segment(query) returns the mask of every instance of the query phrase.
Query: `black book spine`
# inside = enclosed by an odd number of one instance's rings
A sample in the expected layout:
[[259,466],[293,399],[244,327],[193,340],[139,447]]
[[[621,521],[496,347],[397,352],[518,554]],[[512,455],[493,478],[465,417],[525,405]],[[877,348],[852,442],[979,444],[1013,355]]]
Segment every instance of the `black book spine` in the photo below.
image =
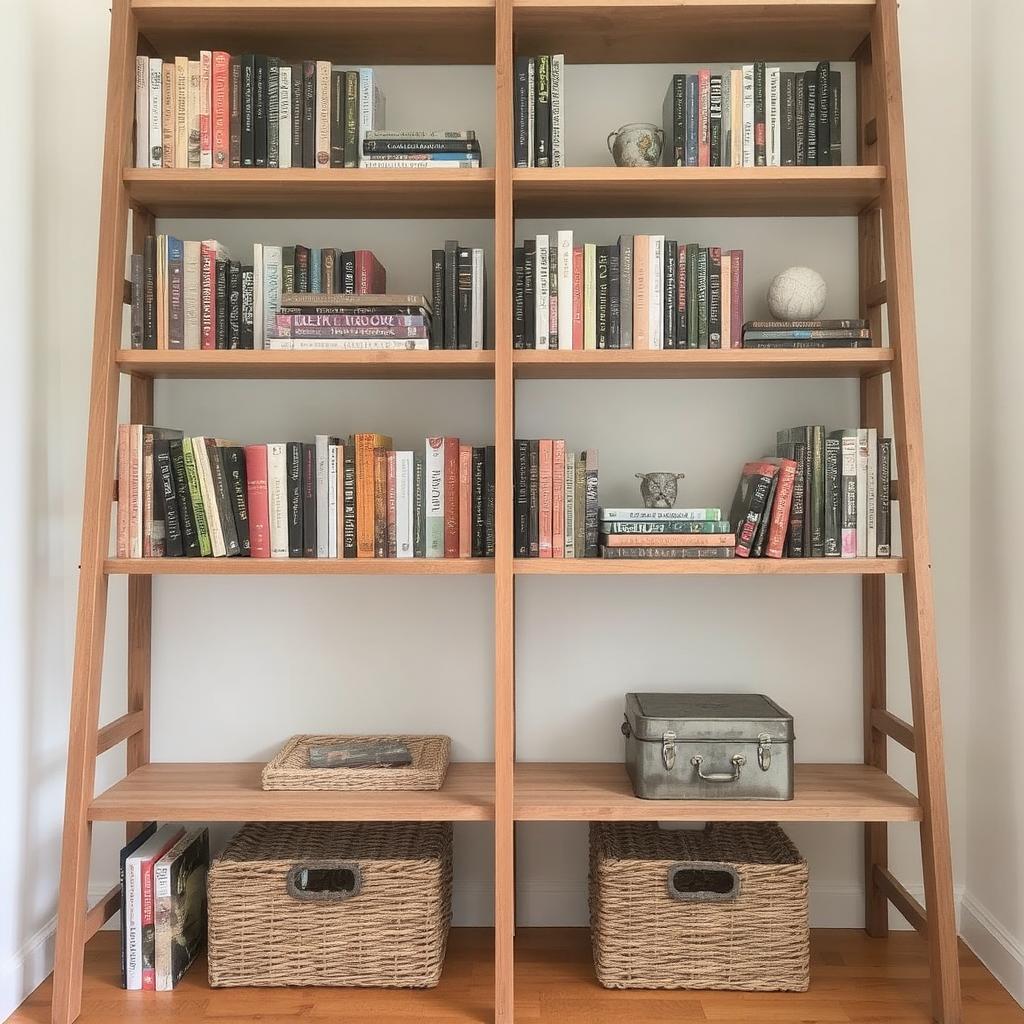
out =
[[[620,251],[618,243],[608,246],[609,283],[608,292],[608,348],[616,349],[620,348],[621,336],[621,305],[620,282]],[[563,347],[571,349],[572,342],[571,337],[566,339]],[[565,300],[571,302],[571,295]]]
[[831,124],[830,105],[831,75],[830,64],[826,61],[818,64],[816,72],[817,127],[816,138],[817,165],[831,165]]
[[587,450],[583,455],[585,463],[585,488],[584,523],[584,557],[591,558],[599,557],[599,494],[597,454],[596,450]]
[[240,262],[228,262],[227,298],[228,308],[227,346],[231,349],[238,349],[242,347],[242,320],[241,316],[242,296],[242,270]]
[[472,449],[471,464],[471,555],[475,558],[484,557],[486,541],[485,500],[485,457],[483,447],[474,446]]
[[764,62],[754,62],[754,150],[755,166],[766,166],[766,112],[765,93],[766,67]]
[[685,166],[686,120],[686,74],[675,74],[673,76],[665,106],[664,117],[668,122],[664,127],[666,134],[667,163],[671,166]]
[[291,168],[299,168],[303,167],[303,98],[304,88],[303,67],[302,63],[293,63],[291,69]]
[[539,440],[529,440],[528,445],[528,557],[539,557]]
[[516,167],[526,167],[530,165],[528,118],[529,100],[528,92],[529,84],[529,57],[517,57],[515,61],[514,124],[514,158]]
[[168,442],[170,461],[173,474],[173,481],[176,497],[182,543],[182,552],[185,557],[199,557],[201,553],[195,523],[190,494],[187,483],[183,455],[182,440],[173,439]]
[[423,453],[417,451],[414,455],[413,498],[413,553],[415,558],[425,558],[425,457]]
[[256,55],[254,59],[253,88],[253,101],[254,107],[253,122],[254,144],[254,167],[268,167],[267,155],[268,151],[268,101],[269,97],[268,80],[268,60],[266,56]]
[[708,279],[709,257],[707,248],[699,247],[697,255],[696,287],[697,297],[697,336],[699,348],[708,348],[710,339],[708,315]]
[[804,73],[794,73],[795,144],[795,162],[797,166],[804,166],[807,162],[806,102],[805,79]]
[[434,249],[431,254],[432,312],[430,326],[429,349],[442,349],[444,345],[445,303],[445,249]]
[[144,291],[144,256],[139,253],[131,255],[131,316],[130,320],[131,328],[131,349],[143,349],[143,313]]
[[524,289],[525,251],[523,247],[515,247],[513,255],[513,349],[521,349],[525,348],[525,293]]
[[150,235],[145,238],[143,250],[143,349],[156,349],[156,240],[155,236]]
[[457,254],[457,349],[469,349],[472,345],[472,248],[459,247]]
[[817,78],[815,73],[809,71],[804,74],[805,143],[805,165],[817,165]]
[[294,292],[306,294],[310,292],[310,248],[299,245],[294,247]]
[[444,313],[444,349],[454,349],[458,347],[458,262],[459,246],[457,241],[447,240],[445,244],[445,290]]
[[215,333],[215,348],[220,349],[227,348],[228,330],[228,262],[223,260],[215,260],[215,294],[216,298]]
[[741,505],[735,518],[736,536],[736,554],[740,556],[749,556],[752,552],[753,547],[762,518],[766,516],[768,508],[768,501],[775,475],[776,474],[758,474],[750,488],[745,505]]
[[359,148],[358,135],[359,113],[359,72],[354,70],[347,70],[345,74],[345,104],[344,167],[355,168],[359,166]]
[[[557,263],[558,257],[557,246],[553,245],[548,248],[548,275],[549,315],[548,319],[549,331],[549,350],[557,350],[559,346],[557,309],[558,309],[558,271]],[[567,347],[571,347],[571,339]]]
[[330,128],[330,167],[335,168],[345,167],[345,70],[338,68],[332,68],[331,75]]
[[710,133],[710,166],[721,166],[723,162],[722,94],[723,84],[721,75],[711,75],[709,85]]
[[829,557],[839,557],[841,552],[841,440],[836,437],[826,437],[824,444],[824,556]]
[[170,441],[165,439],[154,439],[153,446],[154,481],[154,518],[156,518],[157,494],[162,511],[162,516],[164,523],[164,555],[168,557],[179,557],[183,555],[183,546],[180,511],[178,505],[171,462]]
[[338,263],[339,269],[339,291],[343,294],[355,294],[355,251],[341,251],[339,255]]
[[608,246],[597,246],[596,251],[596,346],[599,350],[608,348],[609,325],[608,321],[609,313],[608,307],[609,291],[609,253]]
[[234,516],[224,459],[225,448],[215,443],[213,439],[207,438],[206,443],[207,454],[214,486],[216,509],[224,540],[227,556],[239,555],[240,547],[234,521]]
[[495,456],[495,446],[489,445],[484,448],[484,548],[483,557],[494,558],[496,549],[495,514],[496,479]]
[[824,553],[824,428],[820,426],[808,427],[808,439],[810,475],[810,502],[809,509],[810,531],[810,557],[823,557]]
[[786,451],[780,450],[779,454],[793,459],[797,466],[794,482],[789,526],[787,536],[787,557],[804,557],[804,525],[806,501],[806,442],[802,438],[789,444]]
[[255,59],[253,54],[246,54],[238,58],[241,69],[241,110],[240,133],[240,167],[255,167],[255,112],[256,100],[255,77]]
[[242,108],[243,104],[242,93],[242,57],[231,57],[229,65],[229,167],[234,168],[242,167]]
[[355,449],[353,444],[345,444],[343,454],[343,474],[342,489],[343,511],[342,532],[343,558],[355,558],[357,554],[356,523],[356,490]]
[[796,74],[792,72],[782,72],[780,76],[781,104],[780,117],[781,143],[780,148],[780,162],[782,166],[794,166],[796,162]]
[[778,474],[776,473],[771,478],[764,511],[760,519],[751,548],[750,556],[756,558],[762,557],[765,543],[770,525],[772,507],[778,481]]
[[240,330],[240,348],[251,350],[254,346],[254,270],[252,266],[241,266]]
[[528,239],[524,242],[523,269],[524,323],[524,336],[523,349],[536,349],[536,318],[534,314],[536,299],[536,255],[535,240]]
[[305,60],[302,67],[302,157],[301,166],[305,168],[316,168],[316,62],[311,60]]
[[307,558],[317,558],[317,525],[316,521],[317,505],[316,474],[316,445],[311,443],[302,443],[302,520],[303,556]]
[[251,545],[248,512],[247,473],[244,447],[230,446],[222,449],[227,484],[240,556],[248,557],[251,553]]
[[366,139],[363,145],[364,153],[378,155],[402,155],[432,153],[457,154],[467,157],[480,156],[481,152],[479,139],[407,139],[389,138],[387,139]]
[[842,149],[841,86],[841,72],[834,70],[830,72],[829,87],[830,137],[831,166],[842,166]]
[[676,330],[678,298],[678,241],[666,240],[664,252],[663,320],[663,349],[674,349],[679,347]]
[[514,443],[514,551],[514,557],[529,557],[529,441],[516,439]]
[[302,557],[304,548],[303,539],[302,472],[302,444],[298,442],[288,442],[286,446],[286,489],[289,557]]
[[535,62],[535,101],[534,164],[538,167],[551,167],[551,133],[550,56],[537,56]]
[[877,467],[876,552],[878,557],[890,557],[892,553],[891,540],[891,485],[892,457],[891,438],[881,438],[878,442]]
[[278,168],[280,164],[280,101],[279,97],[280,77],[280,59],[276,57],[267,57],[267,106],[267,167]]
[[708,249],[708,348],[713,349],[720,349],[722,345],[722,323],[723,313],[722,304],[721,249],[717,247]]

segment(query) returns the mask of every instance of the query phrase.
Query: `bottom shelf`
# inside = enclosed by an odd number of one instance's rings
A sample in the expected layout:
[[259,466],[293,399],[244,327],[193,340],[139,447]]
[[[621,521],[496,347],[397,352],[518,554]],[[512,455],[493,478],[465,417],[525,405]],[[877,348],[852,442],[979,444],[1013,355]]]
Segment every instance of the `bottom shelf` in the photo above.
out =
[[[902,1024],[930,1024],[927,946],[914,932],[893,933],[886,939],[871,939],[859,930],[811,930],[811,987],[807,993],[629,992],[605,990],[594,979],[588,931],[581,928],[520,928],[516,935],[516,1021],[522,1024],[619,1024],[627,1011],[630,1024],[701,1021],[738,1024],[764,1019],[781,1024],[811,1021],[898,1021]],[[427,990],[265,989],[211,989],[207,984],[205,958],[193,966],[174,993],[124,992],[119,986],[118,938],[116,932],[100,932],[87,946],[81,1024],[136,1024],[149,1020],[170,1024],[209,1024],[257,1019],[265,1021],[308,1021],[312,1024],[365,1024],[369,1021],[418,1021],[424,1024],[482,1024],[493,1020],[493,932],[489,929],[456,928],[451,931],[444,973],[438,988]],[[1024,1024],[1024,1012],[963,944],[959,946],[966,1024]],[[52,980],[48,978],[9,1019],[8,1024],[49,1024]]]

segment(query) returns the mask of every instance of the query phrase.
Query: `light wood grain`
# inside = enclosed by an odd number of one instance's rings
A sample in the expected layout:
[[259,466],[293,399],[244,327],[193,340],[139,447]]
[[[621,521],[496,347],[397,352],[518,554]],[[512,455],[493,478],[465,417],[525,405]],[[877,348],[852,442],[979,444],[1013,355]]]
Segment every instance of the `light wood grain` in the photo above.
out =
[[915,736],[913,726],[887,710],[879,708],[874,708],[870,717],[870,724],[873,730],[898,742],[912,753],[915,749]]
[[492,379],[494,374],[495,352],[484,350],[382,351],[356,352],[308,352],[223,350],[217,351],[161,351],[122,349],[117,352],[117,363],[123,373],[159,379],[468,379]]
[[474,575],[493,574],[495,562],[491,559],[327,559],[305,558],[274,559],[233,557],[207,558],[166,558],[119,559],[113,558],[105,560],[103,571],[110,575],[123,574],[132,576],[173,575],[245,576],[264,575],[366,575],[389,576]]
[[856,215],[879,198],[885,178],[884,167],[843,166],[839,167],[704,168],[688,167],[625,168],[607,167],[523,168],[513,170],[515,209],[517,217],[599,217],[614,209],[617,216],[737,216],[803,216]]
[[324,170],[251,168],[186,170],[127,168],[122,174],[132,200],[161,217],[286,218],[490,218],[493,214],[494,170],[485,167],[444,170],[350,168]]
[[515,814],[517,820],[607,821],[918,821],[922,814],[917,799],[883,772],[862,764],[800,764],[796,765],[793,801],[735,800],[643,800],[635,797],[622,763],[519,763],[515,772]]
[[832,558],[754,559],[747,558],[715,559],[575,559],[519,558],[513,562],[516,575],[618,575],[716,575],[757,576],[899,574],[907,570],[907,560],[898,558],[869,558],[847,559]]
[[232,763],[151,763],[138,769],[95,798],[87,809],[90,821],[119,821],[145,817],[174,821],[261,821],[492,820],[494,815],[493,766],[489,764],[457,763],[450,765],[443,788],[437,791],[263,791],[260,784],[264,762]]
[[924,908],[895,877],[887,868],[877,864],[873,866],[874,886],[879,889],[886,898],[917,931],[923,935],[927,933],[927,916]]
[[97,738],[97,754],[102,753],[123,741],[141,732],[146,726],[148,722],[148,716],[143,710],[139,709],[127,713],[119,717],[100,729]]

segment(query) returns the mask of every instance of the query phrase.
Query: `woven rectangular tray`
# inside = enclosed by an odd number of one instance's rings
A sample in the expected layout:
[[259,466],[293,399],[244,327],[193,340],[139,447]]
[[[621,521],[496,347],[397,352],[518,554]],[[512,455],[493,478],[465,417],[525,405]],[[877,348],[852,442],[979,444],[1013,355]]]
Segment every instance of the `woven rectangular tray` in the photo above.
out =
[[[451,741],[448,736],[415,736],[407,735],[373,736],[298,735],[292,737],[283,748],[262,770],[262,786],[263,790],[344,790],[385,791],[438,790],[442,787],[449,762]],[[335,768],[309,768],[308,751],[310,746],[354,740],[365,741],[397,740],[406,744],[412,757],[412,764],[406,767]]]

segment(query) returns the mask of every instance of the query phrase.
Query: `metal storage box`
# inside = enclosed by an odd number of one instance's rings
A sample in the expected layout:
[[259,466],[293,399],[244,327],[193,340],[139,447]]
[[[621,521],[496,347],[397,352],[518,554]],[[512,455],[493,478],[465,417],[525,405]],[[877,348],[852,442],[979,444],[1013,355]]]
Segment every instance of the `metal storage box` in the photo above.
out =
[[628,693],[622,730],[625,737],[625,762],[636,796],[648,799],[745,799],[788,800],[793,798],[793,718],[764,694],[710,694]]

